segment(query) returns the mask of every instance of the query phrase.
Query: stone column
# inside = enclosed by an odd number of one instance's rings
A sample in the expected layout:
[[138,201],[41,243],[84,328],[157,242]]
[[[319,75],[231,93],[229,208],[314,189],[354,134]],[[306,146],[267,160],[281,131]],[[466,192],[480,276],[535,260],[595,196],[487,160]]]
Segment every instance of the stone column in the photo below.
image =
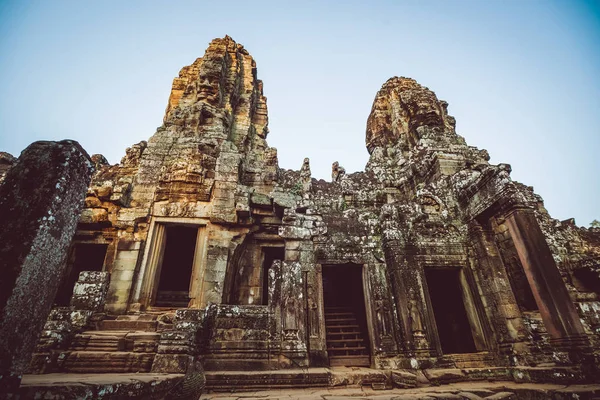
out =
[[327,356],[326,333],[324,313],[323,294],[322,265],[316,265],[313,271],[308,271],[304,272],[307,283],[307,293],[306,328],[308,331],[308,340],[307,344],[311,367],[325,367],[329,365]]
[[406,293],[406,289],[399,273],[400,265],[402,261],[399,251],[400,243],[396,240],[389,240],[384,242],[383,246],[386,262],[386,267],[388,271],[390,279],[390,283],[397,310],[400,323],[398,329],[399,336],[398,340],[401,346],[402,350],[406,352],[414,350],[412,331],[408,323],[409,319],[409,309],[405,306],[409,303]]
[[516,206],[509,210],[505,217],[508,228],[540,312],[542,318],[548,332],[552,338],[557,339],[579,336],[585,333],[574,305],[569,295],[545,238],[532,209]]
[[49,142],[41,141],[32,144],[24,150],[16,164],[8,173],[4,182],[0,187],[0,219],[2,226],[0,233],[0,320],[0,393],[10,393],[18,389],[23,372],[27,366],[49,313],[65,268],[67,251],[75,231],[91,176],[92,164],[86,152],[75,141]]
[[305,303],[304,284],[301,263],[275,260],[269,271],[269,303],[276,321],[276,329],[280,337],[281,343],[281,354],[283,358],[280,365],[284,368],[308,367],[308,357],[306,344],[305,309]]
[[398,356],[398,345],[397,341],[399,324],[394,312],[394,303],[393,298],[390,292],[390,287],[386,274],[385,264],[373,263],[367,263],[363,268],[363,275],[366,285],[366,302],[365,307],[367,315],[367,321],[371,320],[372,331],[369,332],[371,337],[372,347],[375,350],[373,354],[376,368],[382,359]]
[[384,243],[385,256],[393,293],[400,322],[400,340],[406,356],[428,357],[441,351],[440,346],[433,334],[435,324],[433,316],[429,314],[425,291],[426,284],[423,269],[414,259],[414,247],[395,239],[388,239]]
[[469,237],[476,256],[477,264],[474,269],[477,275],[486,300],[486,312],[494,328],[498,347],[501,352],[509,353],[526,351],[525,345],[526,333],[519,307],[512,291],[508,276],[500,254],[493,237],[493,233],[473,219],[469,225]]

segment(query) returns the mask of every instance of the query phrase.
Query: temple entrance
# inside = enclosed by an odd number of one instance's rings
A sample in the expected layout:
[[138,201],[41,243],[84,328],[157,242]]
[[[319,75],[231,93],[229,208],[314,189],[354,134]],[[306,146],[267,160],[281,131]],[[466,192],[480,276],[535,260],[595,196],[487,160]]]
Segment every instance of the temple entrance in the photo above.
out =
[[262,294],[261,298],[262,302],[262,305],[268,305],[268,282],[269,270],[275,260],[284,260],[285,256],[285,247],[262,247],[263,254],[262,277]]
[[160,276],[158,284],[158,288],[154,305],[160,307],[187,307],[190,300],[190,285],[196,247],[198,228],[186,226],[171,225],[166,227],[165,238],[165,245],[160,272]]
[[425,269],[425,274],[432,306],[442,350],[443,354],[464,353],[471,353],[477,351],[472,331],[472,325],[467,314],[467,310],[465,304],[465,297],[464,288],[460,278],[460,269],[432,269]]
[[107,251],[108,244],[84,243],[76,243],[71,250],[66,271],[56,296],[55,301],[55,305],[60,306],[68,306],[72,295],[75,284],[77,282],[79,275],[82,271],[102,271]]
[[367,328],[362,273],[362,266],[354,264],[345,264],[341,265],[323,265],[323,297],[324,301],[327,351],[329,356],[330,366],[370,366],[368,331]]

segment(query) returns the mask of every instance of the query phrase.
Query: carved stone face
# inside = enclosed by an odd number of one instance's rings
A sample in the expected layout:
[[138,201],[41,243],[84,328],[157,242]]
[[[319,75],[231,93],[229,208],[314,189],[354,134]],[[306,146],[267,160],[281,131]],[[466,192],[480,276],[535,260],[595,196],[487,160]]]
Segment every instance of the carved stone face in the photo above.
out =
[[434,126],[443,127],[444,125],[443,111],[434,93],[428,90],[421,88],[422,89],[410,90],[405,92],[400,95],[403,104],[408,110],[408,125],[410,130],[415,130],[419,127],[423,126],[436,127]]
[[198,83],[198,99],[208,101],[212,105],[217,98],[219,91],[218,74],[212,74],[211,71],[202,71],[199,78]]
[[440,102],[432,91],[420,85],[414,80],[407,78],[393,78],[386,82],[378,93],[373,104],[372,110],[367,123],[367,148],[371,153],[378,146],[388,147],[398,145],[403,149],[408,149],[420,138],[417,131],[418,127],[436,127],[445,128],[445,102]]

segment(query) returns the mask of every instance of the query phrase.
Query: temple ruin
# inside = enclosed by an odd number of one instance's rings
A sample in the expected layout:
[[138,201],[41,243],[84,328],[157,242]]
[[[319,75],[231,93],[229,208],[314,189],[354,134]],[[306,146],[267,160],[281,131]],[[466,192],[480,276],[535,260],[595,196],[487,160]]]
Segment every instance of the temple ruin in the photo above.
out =
[[[202,360],[209,389],[274,385],[329,385],[324,369],[337,366],[366,367],[380,371],[397,371],[395,385],[415,386],[419,373],[431,381],[493,379],[532,382],[589,382],[599,380],[600,348],[600,228],[578,228],[573,221],[552,220],[534,189],[512,180],[510,164],[490,165],[488,152],[468,145],[455,131],[455,120],[432,91],[409,78],[391,77],[376,94],[366,129],[366,146],[370,156],[364,172],[348,173],[335,161],[331,181],[312,179],[308,158],[298,171],[279,169],[277,150],[267,145],[268,123],[267,103],[252,55],[229,37],[212,40],[204,56],[182,69],[173,84],[162,126],[147,140],[131,146],[119,164],[110,166],[102,155],[91,156],[96,167],[68,256],[67,270],[30,366],[30,373],[151,372],[185,373],[194,360]],[[244,371],[300,370],[317,372],[301,375],[244,375]],[[95,290],[97,302],[80,306],[77,300],[85,290]],[[0,159],[0,174],[8,170],[15,160],[4,153]],[[375,376],[364,384],[388,384]],[[436,370],[454,371],[443,376]]]

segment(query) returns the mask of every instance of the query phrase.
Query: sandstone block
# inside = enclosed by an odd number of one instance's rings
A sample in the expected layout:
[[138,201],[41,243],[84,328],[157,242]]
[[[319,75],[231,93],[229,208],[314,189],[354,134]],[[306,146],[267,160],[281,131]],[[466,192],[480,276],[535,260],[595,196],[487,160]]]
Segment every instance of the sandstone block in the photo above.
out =
[[397,370],[392,370],[391,373],[391,380],[394,387],[401,388],[411,388],[416,387],[417,383],[417,376],[413,373],[407,371]]
[[109,272],[89,271],[84,271],[80,273],[79,278],[75,285],[71,299],[71,306],[79,310],[102,311],[105,303],[109,285],[110,277]]

